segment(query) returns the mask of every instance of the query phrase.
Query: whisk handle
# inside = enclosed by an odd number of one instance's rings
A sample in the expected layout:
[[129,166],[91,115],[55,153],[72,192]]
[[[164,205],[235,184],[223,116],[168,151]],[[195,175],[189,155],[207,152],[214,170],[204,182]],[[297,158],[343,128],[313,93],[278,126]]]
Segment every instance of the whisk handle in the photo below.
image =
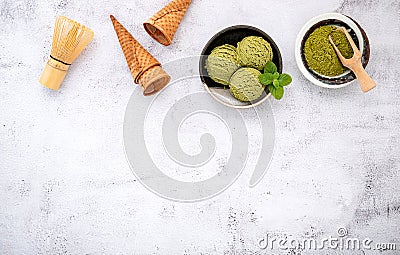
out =
[[58,90],[66,75],[69,65],[61,62],[51,57],[46,64],[39,81],[44,86],[53,90]]

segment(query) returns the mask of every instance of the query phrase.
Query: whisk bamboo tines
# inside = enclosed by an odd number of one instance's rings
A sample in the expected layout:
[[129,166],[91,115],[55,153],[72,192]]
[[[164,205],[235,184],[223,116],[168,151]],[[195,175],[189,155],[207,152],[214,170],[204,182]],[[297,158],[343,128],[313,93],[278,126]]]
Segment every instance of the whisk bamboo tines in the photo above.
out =
[[58,90],[66,74],[69,67],[82,51],[90,42],[94,36],[94,32],[89,28],[63,16],[58,16],[55,23],[51,54],[47,63],[39,80],[40,83],[49,88],[54,90]]

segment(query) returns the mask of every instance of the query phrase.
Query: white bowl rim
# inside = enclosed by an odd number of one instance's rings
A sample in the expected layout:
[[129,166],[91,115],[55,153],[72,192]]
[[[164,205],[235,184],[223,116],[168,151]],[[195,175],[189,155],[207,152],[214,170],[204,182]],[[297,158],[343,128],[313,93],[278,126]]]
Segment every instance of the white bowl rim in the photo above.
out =
[[304,37],[307,32],[312,26],[321,21],[331,19],[336,19],[342,21],[348,25],[355,33],[358,39],[359,43],[358,47],[362,55],[363,53],[364,49],[364,41],[362,33],[356,23],[346,16],[342,14],[338,13],[326,13],[317,16],[311,19],[302,27],[297,36],[295,44],[295,56],[297,65],[302,74],[311,82],[316,85],[326,88],[341,88],[349,85],[357,79],[355,79],[346,83],[341,84],[337,85],[332,85],[324,83],[313,77],[306,68],[302,60],[301,55],[301,44]]

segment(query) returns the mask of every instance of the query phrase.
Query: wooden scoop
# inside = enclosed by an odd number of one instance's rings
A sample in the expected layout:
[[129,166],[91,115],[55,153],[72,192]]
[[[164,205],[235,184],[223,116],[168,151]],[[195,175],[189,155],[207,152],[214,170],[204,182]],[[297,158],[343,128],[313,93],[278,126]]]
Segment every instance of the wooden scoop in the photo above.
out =
[[331,35],[329,35],[329,40],[336,52],[340,60],[344,66],[348,68],[354,72],[358,80],[360,85],[363,92],[367,92],[376,87],[376,83],[367,73],[363,67],[361,61],[361,57],[362,57],[361,53],[355,44],[353,40],[347,30],[343,27],[338,27],[337,29],[345,34],[353,50],[354,54],[350,59],[346,59],[341,53],[334,43],[332,39]]

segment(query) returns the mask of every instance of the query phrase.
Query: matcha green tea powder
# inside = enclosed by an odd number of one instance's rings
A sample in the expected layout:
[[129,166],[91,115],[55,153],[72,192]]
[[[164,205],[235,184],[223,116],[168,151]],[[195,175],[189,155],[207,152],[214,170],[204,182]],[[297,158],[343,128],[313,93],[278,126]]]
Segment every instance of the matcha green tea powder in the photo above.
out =
[[333,47],[329,41],[329,36],[330,34],[335,44],[345,58],[351,58],[353,55],[353,51],[350,44],[347,39],[344,33],[337,31],[335,26],[323,26],[314,30],[307,39],[304,46],[304,55],[307,63],[310,68],[316,72],[322,75],[332,77],[340,75],[344,73],[347,69],[341,63]]

